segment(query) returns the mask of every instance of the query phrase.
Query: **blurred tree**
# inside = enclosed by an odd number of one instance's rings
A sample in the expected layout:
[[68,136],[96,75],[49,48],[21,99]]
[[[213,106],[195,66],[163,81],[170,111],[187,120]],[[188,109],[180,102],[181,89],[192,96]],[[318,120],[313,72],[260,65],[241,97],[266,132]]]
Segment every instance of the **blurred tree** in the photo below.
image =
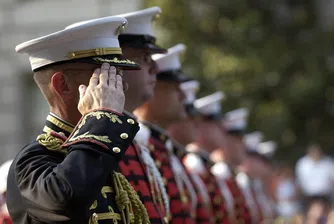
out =
[[276,0],[270,1],[252,0],[146,0],[145,6],[161,6],[163,13],[157,22],[159,42],[165,46],[171,46],[177,43],[185,43],[187,47],[184,64],[185,72],[201,81],[202,85],[201,96],[210,93],[215,89],[223,90],[229,96],[223,104],[225,112],[241,106],[248,107],[251,111],[249,131],[258,130],[265,132],[266,139],[278,141],[279,147],[277,158],[293,162],[304,154],[306,146],[310,141],[318,141],[327,152],[331,152],[334,142],[334,85],[334,62],[332,42],[333,33],[324,31],[317,27],[315,7],[312,0]]

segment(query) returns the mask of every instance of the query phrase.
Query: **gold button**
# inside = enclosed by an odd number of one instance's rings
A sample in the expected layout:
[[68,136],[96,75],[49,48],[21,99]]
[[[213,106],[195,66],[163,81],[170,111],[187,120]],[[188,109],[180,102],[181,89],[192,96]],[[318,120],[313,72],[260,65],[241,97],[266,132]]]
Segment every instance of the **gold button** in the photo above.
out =
[[158,160],[155,161],[157,167],[160,168],[162,164],[160,164],[162,163]]
[[184,204],[188,203],[188,197],[184,194],[186,193],[181,193],[181,200]]
[[92,216],[92,220],[94,224],[97,223],[98,223],[98,219],[99,221],[98,217],[99,218],[97,214],[98,213],[93,213]]
[[154,147],[155,148],[153,144],[149,143],[148,148],[151,150],[149,151],[154,151]]
[[169,223],[169,221],[168,217],[164,217],[164,222],[167,224]]
[[210,193],[215,191],[215,188],[213,184],[211,182],[208,186],[208,190]]
[[220,205],[222,203],[222,199],[218,196],[214,197],[214,204],[216,205]]
[[127,133],[123,133],[119,136],[123,139],[127,139],[128,138],[128,134]]
[[160,136],[160,140],[165,141],[166,140],[166,136],[164,134],[160,134],[159,138]]
[[118,147],[114,147],[112,150],[114,151],[112,152],[119,153],[121,152],[121,149]]
[[135,121],[132,119],[127,119],[127,122],[130,124],[135,124]]

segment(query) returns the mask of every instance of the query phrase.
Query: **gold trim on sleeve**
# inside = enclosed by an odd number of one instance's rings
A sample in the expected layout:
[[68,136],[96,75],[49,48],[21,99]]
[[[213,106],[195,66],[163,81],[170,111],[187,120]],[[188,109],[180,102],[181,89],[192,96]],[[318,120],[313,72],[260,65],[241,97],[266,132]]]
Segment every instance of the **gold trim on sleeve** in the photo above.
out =
[[72,142],[77,140],[85,138],[98,140],[99,141],[107,143],[111,143],[112,142],[109,138],[109,136],[100,136],[91,134],[88,132],[85,133],[80,135],[79,135],[71,137],[68,142]]
[[106,200],[107,196],[106,193],[114,193],[114,191],[112,187],[108,186],[103,186],[101,190],[102,197],[103,196]]
[[98,203],[97,200],[95,200],[89,209],[89,210],[93,210],[93,209],[97,208]]

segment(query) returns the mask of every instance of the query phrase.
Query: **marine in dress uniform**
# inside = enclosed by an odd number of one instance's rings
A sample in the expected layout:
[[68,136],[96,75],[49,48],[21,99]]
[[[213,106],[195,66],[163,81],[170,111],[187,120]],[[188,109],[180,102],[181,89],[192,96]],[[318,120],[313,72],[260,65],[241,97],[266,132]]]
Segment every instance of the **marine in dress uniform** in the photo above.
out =
[[228,164],[229,170],[231,173],[231,178],[226,179],[226,183],[230,190],[234,198],[235,216],[238,223],[253,223],[251,209],[247,203],[247,200],[241,188],[237,182],[237,176],[239,172],[237,169],[237,165],[241,165],[241,163],[244,158],[245,152],[245,146],[243,140],[243,138],[247,124],[247,120],[249,113],[248,108],[240,108],[235,110],[228,112],[224,115],[223,121],[224,125],[227,135],[227,147],[230,151],[241,154],[237,157],[242,157],[242,160],[239,160],[237,164]]
[[174,148],[172,141],[165,129],[171,123],[178,120],[183,119],[186,115],[182,101],[184,97],[179,85],[181,83],[188,80],[181,72],[180,54],[185,51],[185,45],[179,44],[169,48],[167,54],[161,54],[153,55],[153,58],[157,64],[159,71],[157,78],[158,81],[153,99],[149,101],[144,105],[136,110],[135,113],[150,133],[149,145],[147,147],[151,149],[151,154],[163,177],[167,190],[168,195],[170,199],[171,219],[171,223],[195,223],[195,219],[197,202],[196,193],[191,183],[190,177],[187,175],[186,171],[181,162],[173,152]]
[[[254,181],[252,177],[249,173],[247,169],[243,169],[242,163],[241,167],[242,171],[239,172],[237,176],[237,181],[239,185],[243,190],[247,201],[250,208],[252,208],[251,211],[253,219],[253,221],[257,223],[261,223],[263,220],[263,213],[261,205],[257,197],[254,186]],[[254,150],[263,139],[263,133],[259,131],[255,131],[244,136],[244,141],[246,148],[246,152],[251,151],[249,150]]]
[[[110,66],[115,66],[119,69],[139,69],[138,64],[123,57],[117,37],[118,33],[127,23],[126,19],[119,17],[110,17],[105,19],[77,24],[52,34],[20,44],[15,49],[20,53],[28,53],[32,69],[35,73],[34,77],[51,107],[51,112],[47,117],[43,131],[34,141],[23,148],[14,159],[8,175],[7,205],[13,222],[17,224],[24,223],[148,223],[149,219],[145,208],[135,191],[128,182],[124,176],[117,172],[118,162],[122,160],[123,156],[139,129],[138,123],[128,116],[122,113],[123,108],[121,103],[124,99],[121,73]],[[111,103],[104,103],[108,107],[94,106],[83,100],[90,96],[103,97],[99,95],[100,91],[106,94],[113,94],[115,100],[111,101],[116,110],[109,109]],[[78,110],[78,86],[74,80],[89,87],[80,85],[80,97]],[[80,80],[74,79],[80,75]],[[100,105],[93,100],[94,105]],[[70,123],[77,123],[75,127]],[[82,106],[81,102],[87,103]]]
[[[224,96],[222,93],[218,92],[202,98],[195,101],[195,107],[207,118],[201,123],[200,128],[202,133],[199,142],[205,147],[207,147],[210,153],[210,158],[214,161],[214,165],[211,168],[211,172],[215,177],[222,195],[224,196],[225,202],[228,212],[229,218],[231,223],[252,223],[252,222],[247,204],[243,194],[236,181],[236,172],[233,167],[240,159],[241,154],[240,152],[242,148],[232,148],[229,141],[230,141],[227,131],[221,122],[222,117],[221,114],[221,106],[220,102]],[[240,145],[233,145],[234,147],[238,147]]]
[[[273,141],[261,142],[262,138],[253,141],[253,145],[249,145],[247,152],[247,157],[246,164],[249,160],[253,161],[251,164],[257,163],[257,167],[252,166],[248,165],[249,172],[251,177],[251,185],[254,196],[260,208],[260,214],[262,219],[260,223],[271,223],[275,221],[276,215],[275,206],[273,201],[268,195],[265,188],[263,181],[268,181],[263,179],[263,173],[269,171],[268,166],[270,166],[272,157],[276,149],[276,145]],[[244,136],[250,138],[251,134]]]
[[[127,151],[122,162],[120,164],[121,171],[127,178],[138,193],[146,208],[150,217],[151,223],[169,223],[170,209],[169,199],[160,173],[150,154],[149,149],[145,146],[148,141],[147,135],[144,128],[140,128],[134,143]],[[167,52],[167,50],[156,45],[156,39],[153,32],[152,23],[161,13],[160,7],[153,7],[146,9],[121,15],[127,19],[129,24],[125,30],[119,36],[119,40],[122,48],[127,48],[128,57],[135,61],[143,67],[147,64],[151,65],[149,70],[135,71],[128,71],[126,75],[124,72],[124,79],[129,83],[129,89],[125,94],[129,102],[136,102],[136,98],[132,96],[138,96],[141,88],[146,88],[139,83],[129,81],[134,80],[134,76],[138,78],[143,77],[155,77],[158,70],[152,71],[152,67],[156,66],[151,58],[151,54]],[[141,50],[140,56],[134,57],[130,52]],[[131,112],[131,116],[133,116],[131,107],[136,105],[126,105],[126,109]],[[136,106],[140,106],[146,102],[141,99]],[[154,85],[148,87],[153,92]],[[144,58],[143,60],[138,58]]]
[[[200,118],[200,114],[194,106],[194,102],[196,99],[196,93],[199,88],[199,83],[195,79],[181,84],[181,88],[184,92],[186,97],[185,100],[185,104],[188,115],[187,119],[174,124],[169,127],[169,132],[172,137],[186,146],[179,146],[175,152],[182,161],[189,173],[197,194],[197,206],[196,223],[228,223],[227,215],[224,210],[225,206],[222,196],[218,190],[218,186],[213,175],[210,175],[209,167],[210,167],[208,159],[203,155],[204,151],[196,146],[195,142],[199,134],[197,128],[196,124]],[[176,147],[179,144],[175,143]]]
[[[187,155],[186,147],[175,141],[177,139],[182,141],[186,145],[196,140],[197,136],[197,129],[194,121],[191,114],[197,114],[197,112],[193,105],[193,103],[196,98],[196,93],[199,89],[199,82],[195,80],[191,80],[180,84],[180,86],[185,95],[185,105],[188,116],[188,118],[178,124],[171,125],[168,129],[169,132],[174,141],[174,146],[175,148],[174,153],[182,162],[191,160],[184,160],[184,158],[197,157],[196,155]],[[214,223],[214,219],[210,197],[207,186],[206,185],[201,177],[201,173],[205,172],[203,164],[192,163],[196,161],[192,161],[189,163],[183,163],[184,165],[196,192],[197,198],[196,219],[196,223]],[[175,129],[178,129],[177,133],[175,133]],[[175,134],[173,136],[173,128]]]
[[[146,91],[153,92],[154,85],[148,85],[146,79],[155,81],[157,70],[154,63],[151,58],[151,54],[156,53],[161,53],[166,52],[166,49],[159,47],[156,43],[156,39],[153,32],[152,23],[161,13],[161,10],[158,6],[145,9],[120,15],[117,15],[127,19],[128,23],[125,29],[121,30],[120,34],[118,37],[124,56],[134,61],[141,66],[141,70],[123,71],[123,78],[128,84],[128,89],[125,93],[126,101],[125,106],[126,114],[136,121],[136,119],[132,112],[136,107],[144,103],[148,99]],[[121,162],[119,163],[120,171],[127,179],[131,184],[143,202],[147,210],[151,223],[167,223],[170,215],[169,200],[158,169],[150,155],[149,150],[144,145],[147,140],[145,131],[142,127],[137,134],[134,141],[127,150]]]
[[[227,180],[231,178],[229,167],[224,160],[223,153],[226,143],[225,131],[221,124],[222,115],[221,114],[221,102],[224,98],[223,92],[219,91],[217,92],[196,100],[194,103],[195,106],[202,115],[203,119],[199,126],[201,134],[200,138],[198,139],[198,143],[202,148],[206,148],[209,154],[210,158],[213,162],[213,164],[210,168],[210,171],[218,185],[218,190],[222,196],[224,200],[224,202],[228,216],[226,217],[230,223],[236,223],[236,211],[239,212],[242,210],[239,207],[235,210],[235,200],[231,191],[227,184]],[[217,160],[217,155],[219,157]]]

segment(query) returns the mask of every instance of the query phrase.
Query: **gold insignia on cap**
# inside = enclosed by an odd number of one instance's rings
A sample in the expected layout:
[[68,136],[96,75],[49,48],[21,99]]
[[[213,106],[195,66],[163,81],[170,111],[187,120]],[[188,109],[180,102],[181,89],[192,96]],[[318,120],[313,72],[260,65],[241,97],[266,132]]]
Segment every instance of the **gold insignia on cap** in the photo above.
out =
[[121,26],[119,26],[116,32],[117,36],[124,32],[126,23],[125,21]]
[[123,60],[120,60],[116,57],[115,57],[112,59],[108,59],[99,57],[96,57],[92,59],[99,62],[108,63],[124,64],[127,64],[136,65],[136,63],[132,61],[127,59]]
[[113,54],[121,55],[122,53],[122,52],[121,48],[117,47],[113,48],[100,48],[84,50],[71,52],[68,53],[67,56],[70,59],[75,59],[89,57],[95,56],[99,56]]
[[162,13],[157,13],[154,17],[153,15],[152,21],[155,21],[159,19],[161,14]]

